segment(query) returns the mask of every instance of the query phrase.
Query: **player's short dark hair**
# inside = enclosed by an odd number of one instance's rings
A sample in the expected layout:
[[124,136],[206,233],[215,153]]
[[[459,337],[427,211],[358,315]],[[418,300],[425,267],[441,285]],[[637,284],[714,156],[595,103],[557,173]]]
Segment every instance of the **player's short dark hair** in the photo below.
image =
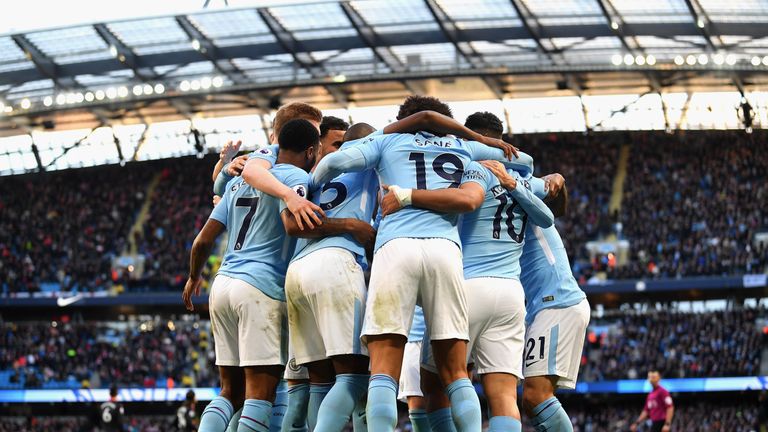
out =
[[424,111],[434,111],[449,117],[453,118],[451,110],[449,106],[438,99],[434,97],[415,95],[411,95],[406,98],[399,108],[397,120],[401,120],[416,113]]
[[191,402],[194,401],[195,397],[195,392],[192,390],[188,390],[188,391],[186,394],[186,400],[187,402]]
[[367,136],[376,131],[376,129],[372,126],[366,123],[361,122],[353,125],[347,130],[343,137],[343,142],[353,141]]
[[494,138],[501,139],[503,134],[503,125],[500,119],[495,115],[489,112],[476,112],[467,117],[464,126],[482,135]]
[[310,122],[304,119],[295,119],[289,121],[283,125],[282,129],[278,137],[279,149],[300,153],[317,144],[319,140],[319,132]]
[[320,124],[320,137],[322,138],[326,136],[329,130],[335,130],[346,131],[350,128],[350,124],[340,118],[333,116],[324,116]]
[[118,389],[116,385],[114,384],[113,384],[110,386],[109,393],[111,397],[116,397],[118,394]]

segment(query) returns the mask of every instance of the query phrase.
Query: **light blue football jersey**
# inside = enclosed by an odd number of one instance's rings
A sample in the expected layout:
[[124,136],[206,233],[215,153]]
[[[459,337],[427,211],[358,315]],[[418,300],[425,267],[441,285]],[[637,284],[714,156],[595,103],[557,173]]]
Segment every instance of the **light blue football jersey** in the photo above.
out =
[[[526,239],[520,261],[521,267],[521,280],[526,296],[526,321],[530,323],[540,310],[554,308],[565,308],[579,303],[587,297],[573,276],[568,258],[561,236],[554,225],[547,228],[543,228],[533,225],[529,225],[526,230]],[[542,198],[546,196],[543,180],[529,175],[523,178],[526,184],[535,195]]]
[[[521,158],[511,162],[506,160],[502,151],[473,141],[466,141],[450,136],[440,137],[424,132],[414,134],[391,134],[371,136],[349,143],[348,147],[325,157],[316,168],[313,178],[319,184],[343,172],[358,171],[374,168],[382,184],[395,185],[405,188],[420,189],[439,189],[456,187],[460,185],[465,167],[473,160],[499,160],[525,172],[532,172],[532,158],[521,152]],[[444,214],[412,207],[407,207],[382,219],[376,239],[376,249],[394,238],[443,238],[451,240],[461,247],[457,228],[458,214]]]
[[[502,187],[494,174],[479,163],[473,161],[465,170],[461,183],[474,182],[481,186],[485,192],[485,199],[479,208],[472,212],[464,214],[460,226],[460,236],[463,247],[463,262],[465,279],[484,277],[506,278],[519,280],[521,271],[520,263],[527,226],[533,222],[546,226],[551,226],[554,220],[551,212],[542,201],[525,188],[519,175],[513,171],[508,172],[518,179],[518,187],[511,192]],[[534,216],[529,222],[529,211]]]
[[[222,264],[218,273],[247,282],[260,290],[268,296],[276,300],[285,301],[284,287],[285,275],[289,261],[294,252],[295,240],[286,234],[280,213],[285,208],[283,201],[251,188],[241,177],[236,177],[228,183],[222,199],[212,212],[210,218],[218,221],[225,225],[230,234]],[[271,169],[272,174],[282,182],[301,194],[306,195],[308,190],[309,174],[295,166],[287,164],[279,164]]]
[[[214,182],[213,191],[214,195],[220,196],[224,194],[226,186],[233,177],[226,173],[226,169],[222,169],[218,175]],[[254,151],[250,153],[248,159],[250,160],[258,155],[269,159],[270,154],[274,156],[271,160],[273,165],[276,163],[276,157],[279,147],[276,143],[275,145],[270,145]]]
[[415,306],[414,314],[410,331],[408,337],[408,342],[419,342],[423,341],[426,330],[426,325],[423,313],[422,307],[418,305]]
[[[324,210],[327,217],[332,218],[353,218],[370,223],[373,216],[373,212],[376,207],[379,185],[378,178],[373,170],[366,170],[361,172],[344,173],[323,185],[310,184],[310,199]],[[355,255],[358,262],[363,268],[367,267],[364,248],[351,235],[346,234],[314,239],[300,238],[297,241],[293,260],[299,259],[314,251],[324,248],[333,247],[338,247],[349,251]],[[270,146],[253,153],[249,158],[260,158],[275,163],[280,148]]]

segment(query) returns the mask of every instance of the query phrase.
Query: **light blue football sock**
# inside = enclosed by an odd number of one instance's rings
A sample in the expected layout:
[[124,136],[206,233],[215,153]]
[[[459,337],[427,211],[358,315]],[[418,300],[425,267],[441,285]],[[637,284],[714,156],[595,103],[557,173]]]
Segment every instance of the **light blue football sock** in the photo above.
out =
[[565,432],[573,432],[573,427],[569,417],[563,408],[559,400],[553,396],[540,404],[533,409],[534,416],[531,420],[535,430],[538,432],[550,431]]
[[450,400],[453,418],[458,432],[480,432],[482,428],[482,413],[478,397],[474,387],[468,378],[461,378],[451,383],[446,387],[445,391]]
[[522,426],[521,421],[513,417],[507,416],[495,416],[490,418],[489,423],[489,427],[488,432],[522,432]]
[[352,417],[353,428],[354,432],[367,432],[368,430],[366,413],[367,397],[367,385],[366,387],[366,391],[361,398],[357,400],[354,411]]
[[357,402],[366,391],[368,387],[369,375],[355,374],[338,374],[335,382],[323,401],[318,412],[317,423],[314,429],[315,432],[336,432],[341,431],[350,420]]
[[289,386],[287,392],[288,404],[287,409],[283,418],[282,429],[283,432],[308,432],[306,417],[307,417],[309,397],[309,383],[301,383],[295,385]]
[[238,432],[268,432],[270,429],[270,420],[272,408],[272,403],[263,400],[251,399],[247,399],[244,403],[243,410],[239,421]]
[[334,383],[310,383],[309,398],[307,421],[310,431],[314,431],[317,424],[319,410],[322,403],[326,396],[334,385]]
[[280,380],[277,387],[274,401],[272,405],[272,410],[269,421],[269,430],[272,432],[280,432],[288,405],[287,381],[283,380]]
[[452,411],[450,407],[431,412],[427,414],[429,422],[429,426],[433,432],[456,432],[456,427],[452,415]]
[[396,426],[398,417],[396,401],[398,383],[391,376],[384,374],[373,374],[369,382],[367,407],[366,412],[368,426],[372,431],[381,432],[393,432]]
[[242,408],[241,408],[237,411],[236,411],[230,420],[226,432],[237,432],[240,417],[242,413]]
[[421,409],[413,409],[409,411],[409,417],[411,424],[413,432],[431,432],[430,424],[429,419],[425,410]]
[[226,429],[228,424],[234,413],[234,409],[230,401],[221,396],[217,396],[208,404],[201,415],[200,423],[198,429],[201,432],[224,432]]

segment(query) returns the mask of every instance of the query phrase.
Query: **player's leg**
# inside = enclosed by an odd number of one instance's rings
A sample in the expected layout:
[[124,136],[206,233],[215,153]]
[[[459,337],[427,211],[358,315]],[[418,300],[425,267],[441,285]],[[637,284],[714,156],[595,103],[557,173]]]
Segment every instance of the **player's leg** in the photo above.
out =
[[589,321],[590,311],[588,302],[585,300],[575,306],[559,309],[545,309],[537,314],[526,330],[526,344],[524,362],[523,408],[533,424],[536,430],[560,430],[569,431],[573,430],[569,417],[554,393],[557,388],[575,388],[586,329]]
[[421,376],[421,387],[427,402],[427,413],[430,427],[433,432],[456,432],[456,427],[453,419],[450,400],[438,375],[432,359],[425,360],[429,365],[421,368],[420,372]]
[[409,414],[409,420],[410,420],[413,432],[427,432],[432,431],[426,409],[427,407],[427,402],[423,396],[411,396],[407,398],[407,402]]
[[243,372],[239,365],[238,328],[236,315],[230,306],[230,294],[236,280],[219,274],[214,280],[209,298],[209,305],[211,324],[215,345],[216,363],[219,367],[221,382],[221,393],[208,404],[202,413],[199,428],[200,432],[222,432],[226,430],[228,424],[236,411],[241,408],[244,398]]
[[367,351],[361,346],[360,338],[366,294],[365,277],[362,269],[351,252],[341,248],[324,248],[315,251],[291,264],[299,270],[302,281],[300,293],[291,293],[298,301],[290,303],[289,316],[294,312],[295,318],[290,321],[302,329],[295,339],[295,352],[298,363],[307,362],[311,380],[310,415],[310,427],[317,431],[341,431],[350,419],[355,406],[367,389],[369,380]]
[[470,324],[471,356],[474,360],[476,373],[480,375],[490,410],[490,432],[504,431],[519,432],[522,427],[520,413],[517,402],[517,384],[522,375],[522,364],[525,330],[525,300],[523,290],[519,280],[496,278],[474,278],[466,281],[466,287],[469,294],[468,301]]
[[340,355],[332,357],[333,367],[336,373],[335,382],[323,401],[318,416],[317,426],[314,430],[318,432],[324,432],[341,431],[352,418],[356,405],[363,397],[368,387],[369,376],[368,371],[369,360],[367,356],[359,355]]
[[480,431],[482,426],[482,416],[479,399],[467,374],[467,342],[469,333],[468,311],[463,277],[461,253],[457,244],[445,239],[424,239],[424,252],[430,265],[424,267],[424,276],[420,283],[420,291],[424,313],[438,374],[444,385],[450,401],[454,422],[459,431]]
[[[286,379],[294,371],[288,372],[292,361],[295,366],[295,361],[291,358],[286,368],[285,375],[287,387],[286,402],[286,410],[283,418],[281,431],[286,432],[308,432],[307,417],[309,399],[309,392],[310,386],[309,379]],[[305,368],[299,367],[297,373],[308,377],[308,373]]]
[[386,432],[394,430],[397,422],[397,384],[401,368],[404,349],[413,317],[419,282],[423,272],[422,241],[417,239],[398,238],[388,242],[377,251],[374,259],[366,308],[363,336],[366,340],[371,362],[371,378],[369,382],[368,399],[366,413],[370,430]]
[[207,405],[202,414],[198,430],[202,432],[222,432],[226,430],[231,420],[237,411],[241,410],[245,396],[244,379],[244,373],[243,369],[235,366],[219,366],[221,390],[219,395],[215,398]]
[[287,349],[287,336],[286,328],[287,314],[285,302],[270,298],[257,288],[239,280],[231,290],[230,303],[232,310],[236,311],[238,319],[238,335],[239,361],[245,372],[245,399],[238,427],[239,432],[266,432],[270,430],[272,408],[278,386],[285,368]]
[[246,397],[239,423],[238,432],[268,432],[270,429],[270,420],[272,408],[277,388],[282,376],[284,366],[280,364],[268,366],[248,366],[244,367],[245,373],[245,393]]
[[282,424],[282,432],[305,432],[309,430],[307,424],[310,395],[310,388],[309,373],[307,368],[298,364],[295,357],[294,345],[302,342],[301,334],[308,332],[309,340],[316,340],[316,334],[313,329],[301,324],[298,316],[300,311],[306,310],[306,304],[302,290],[302,284],[304,280],[304,272],[299,260],[290,264],[287,271],[285,284],[289,334],[289,361],[285,370],[284,378],[287,382],[287,394],[286,409]]
[[398,400],[407,403],[409,411],[409,417],[414,432],[426,432],[431,431],[427,414],[427,402],[421,390],[420,364],[422,341],[409,341],[406,345],[404,353],[399,383],[399,387]]

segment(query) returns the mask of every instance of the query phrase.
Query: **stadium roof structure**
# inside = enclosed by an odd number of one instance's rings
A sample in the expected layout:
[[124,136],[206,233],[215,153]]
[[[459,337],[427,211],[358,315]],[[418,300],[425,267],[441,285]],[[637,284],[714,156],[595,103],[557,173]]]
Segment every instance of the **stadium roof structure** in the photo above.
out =
[[0,136],[24,134],[35,128],[55,129],[94,128],[115,122],[142,123],[188,118],[197,113],[215,116],[265,112],[288,100],[305,100],[325,108],[395,103],[410,93],[438,94],[447,100],[495,99],[537,96],[662,93],[672,91],[756,90],[768,82],[768,0],[392,0],[388,1],[358,0],[223,10],[83,25],[0,36]]

